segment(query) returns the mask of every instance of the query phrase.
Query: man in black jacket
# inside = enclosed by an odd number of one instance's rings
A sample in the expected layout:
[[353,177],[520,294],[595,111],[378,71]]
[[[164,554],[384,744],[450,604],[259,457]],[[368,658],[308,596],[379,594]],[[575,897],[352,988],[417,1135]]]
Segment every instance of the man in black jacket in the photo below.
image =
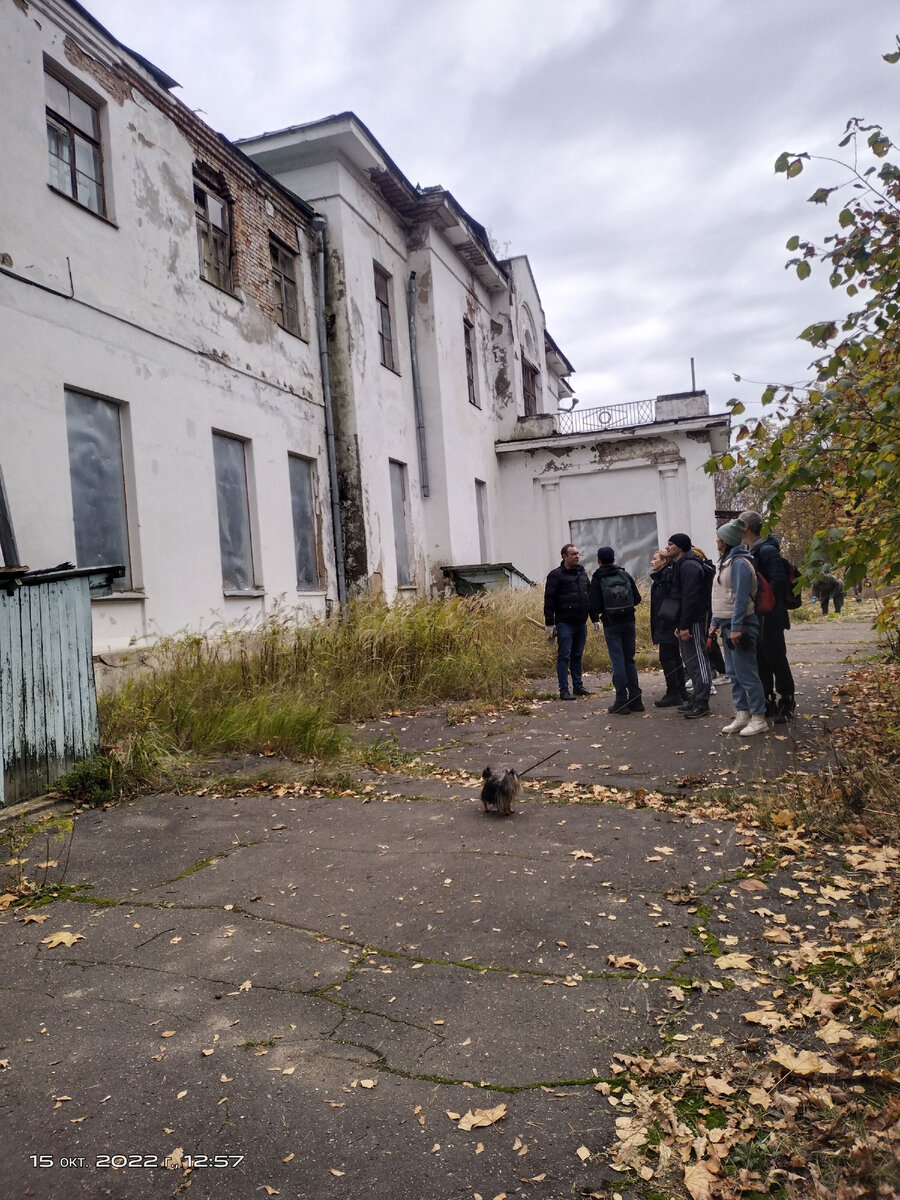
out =
[[775,608],[764,614],[758,614],[761,626],[757,652],[759,674],[764,687],[767,715],[774,717],[776,723],[783,724],[793,717],[795,709],[795,686],[786,651],[785,632],[790,626],[787,598],[790,585],[787,564],[780,552],[780,543],[773,534],[763,538],[761,534],[762,517],[757,511],[748,510],[741,513],[739,518],[747,526],[742,540],[750,550],[757,569],[771,585],[776,599]]
[[605,546],[598,549],[598,566],[591,577],[589,595],[589,614],[595,628],[599,630],[601,621],[610,659],[615,698],[608,711],[615,715],[627,715],[634,712],[643,712],[642,694],[635,662],[636,636],[635,607],[642,599],[633,578],[623,568],[615,566],[615,553],[612,547]]
[[704,717],[710,714],[709,704],[712,682],[711,668],[706,652],[709,600],[705,571],[699,559],[691,553],[692,541],[687,533],[675,533],[668,540],[666,552],[675,569],[674,595],[679,599],[679,610],[675,625],[686,672],[692,680],[693,690],[691,699],[677,706],[685,717],[691,719]]
[[[579,563],[579,552],[573,544],[566,544],[561,551],[562,560],[560,566],[550,571],[546,580],[544,599],[545,626],[549,635],[556,633],[558,649],[557,658],[557,672],[561,700],[572,700],[577,696],[587,696],[591,694],[583,685],[582,670],[582,658],[587,636],[587,625],[589,581],[584,568]],[[573,687],[569,691],[569,671],[570,667]]]

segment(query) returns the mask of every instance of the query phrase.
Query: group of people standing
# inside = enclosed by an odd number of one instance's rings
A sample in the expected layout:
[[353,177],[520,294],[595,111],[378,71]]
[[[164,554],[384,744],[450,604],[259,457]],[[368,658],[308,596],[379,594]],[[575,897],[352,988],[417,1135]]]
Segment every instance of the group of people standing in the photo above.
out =
[[[790,577],[776,537],[761,535],[761,514],[749,510],[717,529],[718,565],[712,564],[685,533],[676,533],[651,558],[650,626],[666,685],[665,694],[654,702],[657,708],[676,707],[687,720],[709,717],[714,667],[725,672],[731,685],[735,716],[721,731],[749,736],[767,732],[769,718],[780,724],[792,719],[795,709],[794,683],[785,646],[785,631],[790,627],[788,601]],[[602,628],[609,653],[615,696],[607,711],[620,716],[645,711],[635,659],[636,639],[635,607],[643,601],[633,577],[616,563],[613,547],[599,547],[598,566],[589,580],[576,547],[568,543],[561,551],[562,563],[547,575],[544,598],[544,617],[548,635],[557,635],[557,673],[561,700],[591,695],[584,685],[581,665],[589,618],[598,632]],[[756,611],[760,574],[768,582],[776,599],[765,615]],[[724,657],[717,651],[720,636]]]

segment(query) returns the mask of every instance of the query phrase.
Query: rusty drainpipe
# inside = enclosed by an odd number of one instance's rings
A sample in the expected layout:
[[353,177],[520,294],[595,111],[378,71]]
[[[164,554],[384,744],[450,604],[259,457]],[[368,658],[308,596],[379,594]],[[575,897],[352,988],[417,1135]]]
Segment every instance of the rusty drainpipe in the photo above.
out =
[[328,224],[325,216],[317,213],[311,218],[316,241],[316,316],[322,379],[326,436],[326,452],[328,467],[339,606],[344,609],[347,597],[344,547],[340,506],[332,402],[325,316],[325,244],[324,235]]
[[426,497],[430,496],[424,417],[417,351],[416,312],[416,272],[412,271],[409,276],[407,296],[407,303],[412,379],[422,496]]

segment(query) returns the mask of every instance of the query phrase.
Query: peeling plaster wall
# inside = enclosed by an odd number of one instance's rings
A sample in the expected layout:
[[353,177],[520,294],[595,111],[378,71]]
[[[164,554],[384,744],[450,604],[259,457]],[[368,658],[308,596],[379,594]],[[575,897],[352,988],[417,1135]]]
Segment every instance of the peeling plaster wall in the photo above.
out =
[[[329,220],[326,236],[331,266],[329,281],[329,346],[336,433],[340,446],[342,517],[345,523],[348,586],[352,591],[384,594],[389,601],[397,593],[397,570],[390,485],[390,460],[401,462],[407,467],[411,555],[410,565],[417,591],[428,591],[429,565],[424,532],[426,525],[418,457],[407,317],[406,289],[409,271],[406,232],[350,164],[335,160],[287,167],[277,174],[285,186],[308,199]],[[374,282],[375,263],[389,275],[394,359],[394,370],[382,365]]]
[[[4,353],[0,359],[0,455],[21,555],[31,567],[50,566],[75,555],[63,389],[79,389],[120,403],[135,596],[93,602],[97,650],[126,647],[131,639],[260,615],[278,602],[313,615],[324,611],[325,593],[334,589],[322,396],[313,312],[311,243],[305,210],[264,179],[222,140],[66,4],[45,0],[38,6],[0,5],[0,75],[6,83],[0,130],[5,157],[0,182],[0,321],[4,330]],[[45,55],[100,101],[109,219],[99,217],[48,188],[43,63]],[[260,596],[224,597],[222,588],[212,429],[249,439],[251,508]],[[225,293],[200,280],[191,175],[198,159],[223,175],[234,198],[237,296]],[[287,452],[314,459],[318,490],[314,503],[323,541],[319,551],[322,592],[297,592]],[[297,247],[305,338],[284,333],[273,320],[268,262],[268,230]]]
[[[486,484],[488,557],[499,543],[495,520],[499,512],[498,467],[494,444],[496,424],[492,370],[491,297],[439,232],[432,229],[416,241],[420,246],[410,258],[418,282],[418,352],[425,413],[431,492],[428,504],[428,552],[435,567],[452,563],[471,563],[481,561],[475,487],[476,479]],[[469,402],[463,322],[467,319],[472,327],[477,406]],[[439,589],[445,583],[438,570],[434,583]]]
[[[541,580],[558,561],[560,547],[570,538],[570,521],[656,512],[659,543],[663,546],[671,533],[685,530],[711,556],[715,544],[714,489],[702,467],[709,455],[708,435],[669,429],[652,432],[648,429],[625,437],[566,443],[558,448],[523,449],[500,454],[500,487],[506,524],[503,556],[534,580]],[[595,563],[584,563],[590,572]]]

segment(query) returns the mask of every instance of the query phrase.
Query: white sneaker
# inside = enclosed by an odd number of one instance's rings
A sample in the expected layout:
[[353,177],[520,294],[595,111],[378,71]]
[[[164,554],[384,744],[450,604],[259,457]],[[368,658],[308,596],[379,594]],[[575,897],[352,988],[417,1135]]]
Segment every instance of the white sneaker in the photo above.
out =
[[721,733],[726,734],[737,733],[746,730],[751,721],[751,715],[749,710],[737,710],[732,721],[721,729]]
[[712,696],[717,694],[717,690],[715,686],[711,684],[710,691],[710,695]]
[[717,685],[724,686],[730,683],[730,678],[725,674],[719,673],[714,675],[712,680],[713,684]]
[[743,736],[751,736],[768,732],[769,728],[767,719],[765,714],[755,714],[751,718],[748,724],[743,728],[742,732]]

